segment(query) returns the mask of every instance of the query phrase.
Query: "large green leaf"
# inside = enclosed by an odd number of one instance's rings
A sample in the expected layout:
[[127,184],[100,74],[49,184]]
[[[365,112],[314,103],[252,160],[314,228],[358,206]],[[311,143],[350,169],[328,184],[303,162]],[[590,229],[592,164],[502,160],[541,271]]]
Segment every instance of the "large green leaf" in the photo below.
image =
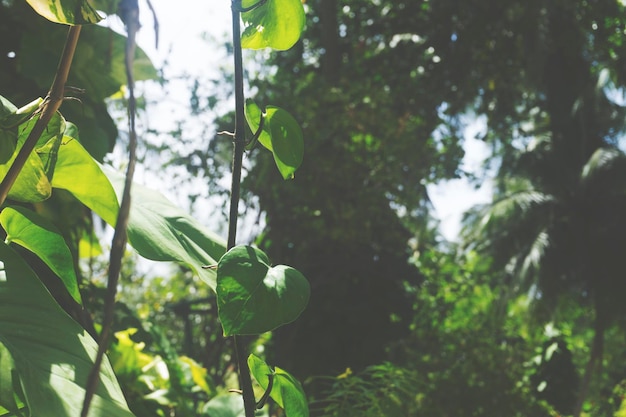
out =
[[286,417],[309,417],[309,411],[305,393],[299,381],[286,371],[278,367],[273,370],[261,359],[254,355],[248,356],[248,365],[252,374],[262,388],[266,390],[268,388],[270,375],[273,375],[273,383],[270,397],[281,407],[285,410]]
[[257,131],[260,125],[261,116],[264,118],[263,128],[258,140],[262,145],[273,153],[274,159],[277,167],[284,179],[290,179],[294,177],[294,173],[301,164],[303,159],[304,149],[304,143],[302,131],[296,120],[286,111],[280,108],[273,106],[266,106],[265,115],[252,99],[246,100],[245,113],[247,122],[253,132]]
[[[278,50],[285,50],[291,48],[300,38],[305,22],[305,14],[301,0],[267,0],[265,3],[247,12],[242,13],[242,18],[246,26],[241,38],[243,48],[253,49],[272,48]],[[259,0],[242,0],[242,7],[247,8],[259,3]]]
[[[225,251],[225,243],[222,238],[207,230],[197,221],[182,210],[171,203],[160,193],[137,184],[132,185],[131,209],[128,227],[128,234],[129,242],[140,255],[151,260],[180,262],[187,265],[215,290],[216,284],[216,275],[213,270],[201,268],[202,266],[215,264]],[[111,182],[120,202],[124,186],[124,177],[120,174],[111,170],[107,169],[105,173]]]
[[111,183],[98,164],[82,146],[78,140],[65,136],[59,151],[55,172],[52,181],[52,187],[66,189],[109,224],[115,224],[119,207],[117,197]]
[[[97,351],[97,344],[87,333],[60,308],[33,272],[17,253],[4,243],[0,242],[0,292],[0,341],[10,353],[20,378],[30,415],[40,417],[76,416],[80,413],[85,392],[84,388]],[[89,413],[89,417],[132,417],[109,363],[105,358],[102,365],[99,385]]]
[[79,25],[99,22],[102,18],[90,4],[85,0],[27,0],[33,9],[42,16],[51,21],[57,23],[73,25]]
[[310,293],[309,283],[300,272],[290,267],[282,265],[271,267],[268,257],[259,249],[249,246],[236,246],[227,252],[219,261],[217,272],[217,290],[218,312],[225,336],[240,334],[258,334],[272,330],[297,318],[307,305]]
[[7,233],[6,242],[20,245],[34,253],[62,280],[69,293],[78,303],[82,303],[71,253],[59,230],[46,219],[34,212],[23,207],[5,207],[0,214],[0,223]]

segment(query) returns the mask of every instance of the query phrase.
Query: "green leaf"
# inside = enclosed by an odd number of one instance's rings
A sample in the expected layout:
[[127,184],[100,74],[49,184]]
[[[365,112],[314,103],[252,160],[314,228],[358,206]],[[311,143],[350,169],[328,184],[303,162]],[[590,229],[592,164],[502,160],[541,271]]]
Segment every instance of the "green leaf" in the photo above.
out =
[[31,7],[39,14],[52,22],[71,25],[79,25],[99,22],[102,18],[90,4],[85,0],[27,0]]
[[259,249],[249,246],[236,246],[227,252],[219,261],[217,272],[217,290],[218,312],[223,328],[225,337],[236,334],[258,334],[272,330],[297,318],[307,305],[310,293],[309,283],[301,273],[290,267],[282,265],[271,267],[267,256]]
[[78,304],[82,303],[75,272],[71,253],[59,230],[46,219],[34,212],[23,207],[6,207],[0,214],[0,223],[7,233],[6,242],[20,245],[34,253],[62,280],[69,293]]
[[[222,238],[207,230],[198,222],[182,210],[171,203],[160,193],[135,183],[131,190],[131,209],[128,227],[128,234],[129,242],[140,255],[148,259],[159,261],[170,261],[179,262],[187,265],[196,273],[215,291],[216,285],[216,275],[213,270],[201,268],[202,266],[215,264],[225,251],[225,243]],[[124,185],[124,177],[120,174],[107,169],[105,173],[109,179],[120,201]]]
[[[304,152],[304,143],[302,131],[296,120],[286,111],[280,108],[273,106],[267,106],[265,112],[263,128],[258,140],[262,145],[273,153],[274,159],[277,167],[284,179],[292,179],[295,172],[302,163]],[[252,99],[246,100],[245,113],[247,122],[253,132],[256,132],[260,126],[261,110]]]
[[[17,108],[14,104],[4,97],[0,95],[0,121],[4,121],[5,118],[10,116],[16,112]],[[4,124],[0,124],[1,127]]]
[[211,399],[204,407],[202,411],[202,415],[213,417],[245,417],[245,412],[242,397],[238,395],[228,394],[223,395],[219,395]]
[[119,208],[117,197],[111,183],[98,164],[83,147],[78,140],[65,136],[59,150],[57,163],[52,182],[53,187],[67,190],[86,206],[96,213],[109,224],[114,225],[116,221]]
[[[30,415],[40,417],[76,416],[80,413],[85,392],[84,388],[97,351],[97,344],[83,329],[60,308],[34,273],[15,251],[4,243],[0,242],[0,314],[0,341],[10,353],[20,378]],[[109,363],[105,357],[100,374],[100,381],[88,417],[132,417]]]
[[269,375],[272,374],[274,379],[270,396],[277,404],[285,410],[286,417],[309,417],[309,411],[305,393],[299,381],[286,371],[278,367],[273,370],[261,359],[254,355],[248,356],[248,365],[252,374],[261,387],[266,390],[269,385]]
[[0,128],[7,129],[20,125],[27,121],[40,106],[43,102],[43,98],[38,98],[18,109],[10,102],[3,97],[0,96],[2,100],[0,114]]
[[[265,3],[247,12],[242,13],[242,18],[246,26],[241,38],[243,48],[252,49],[272,48],[278,50],[286,50],[290,48],[299,40],[305,24],[305,14],[301,0],[267,0]],[[259,3],[259,0],[242,0],[242,7],[247,8]]]
[[14,387],[15,372],[13,361],[8,350],[0,343],[0,415],[6,414],[10,414],[18,416],[22,415],[20,411],[22,404],[18,404],[13,387]]

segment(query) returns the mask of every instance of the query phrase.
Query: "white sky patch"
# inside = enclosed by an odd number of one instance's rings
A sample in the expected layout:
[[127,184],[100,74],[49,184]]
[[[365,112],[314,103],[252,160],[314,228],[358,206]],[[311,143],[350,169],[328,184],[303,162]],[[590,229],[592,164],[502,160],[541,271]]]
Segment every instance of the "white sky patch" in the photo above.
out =
[[[475,205],[490,201],[492,193],[492,185],[490,181],[486,181],[477,190],[465,177],[441,182],[427,187],[429,196],[435,208],[436,216],[441,222],[440,231],[446,240],[458,243],[463,213]],[[482,163],[489,156],[490,152],[487,144],[476,138],[477,134],[486,130],[485,118],[478,118],[468,125],[464,131],[465,153],[462,163],[462,169],[471,173],[477,173],[482,170]]]

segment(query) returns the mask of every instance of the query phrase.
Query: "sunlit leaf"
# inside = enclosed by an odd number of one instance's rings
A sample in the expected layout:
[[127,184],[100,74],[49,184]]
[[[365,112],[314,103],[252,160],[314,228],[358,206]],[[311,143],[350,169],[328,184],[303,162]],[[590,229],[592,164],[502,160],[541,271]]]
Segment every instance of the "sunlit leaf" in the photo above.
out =
[[[302,163],[304,152],[304,143],[302,131],[296,120],[286,111],[280,108],[273,106],[267,106],[264,117],[263,129],[259,137],[259,141],[262,145],[273,153],[275,162],[278,169],[284,179],[290,179],[294,177],[294,173]],[[261,110],[252,99],[246,101],[245,111],[246,119],[252,131],[256,132],[260,126]]]
[[72,25],[79,25],[99,22],[102,18],[90,4],[85,0],[27,0],[33,9],[42,16],[51,21],[57,23]]
[[[225,243],[222,238],[207,230],[198,221],[170,202],[160,193],[137,184],[133,184],[132,190],[131,209],[128,227],[128,234],[129,242],[140,255],[148,259],[159,261],[171,261],[186,264],[196,273],[214,290],[216,286],[216,273],[212,270],[201,267],[215,264],[225,251]],[[108,169],[104,171],[114,188],[120,201],[124,185],[124,177],[120,174]]]
[[269,385],[269,375],[273,375],[273,383],[270,397],[281,407],[285,410],[286,417],[309,417],[309,410],[304,391],[299,381],[286,371],[278,367],[273,370],[261,359],[254,355],[249,355],[248,360],[249,367],[252,374],[262,388],[266,390]]
[[[241,38],[243,48],[253,49],[272,48],[278,50],[286,50],[292,47],[300,38],[305,22],[305,14],[301,0],[267,0],[266,2],[248,12],[242,13],[242,18],[246,26]],[[242,0],[242,7],[247,8],[259,3],[259,0]]]
[[78,140],[65,136],[59,150],[57,163],[52,183],[53,187],[67,190],[86,206],[95,212],[109,224],[115,224],[119,207],[115,192],[109,180],[95,160],[82,146]]
[[181,356],[179,359],[182,363],[186,365],[191,374],[192,379],[195,384],[208,394],[211,394],[212,390],[207,382],[207,369],[192,359],[186,356]]
[[[0,241],[0,341],[10,353],[20,378],[30,415],[40,417],[79,416],[85,392],[84,385],[92,368],[98,345],[83,329],[60,308],[34,273],[15,251]],[[100,374],[100,381],[88,417],[132,417],[109,363],[105,357]]]
[[17,244],[29,250],[38,256],[62,281],[69,294],[73,297],[76,302],[81,303],[81,299],[71,253],[59,230],[46,219],[34,212],[23,207],[5,207],[0,214],[0,223],[7,233],[6,242]]
[[307,305],[310,293],[309,283],[300,272],[290,267],[282,265],[271,267],[267,256],[259,249],[249,246],[236,246],[227,252],[219,261],[217,272],[217,296],[219,317],[222,324],[225,336],[240,334],[258,334],[272,330],[297,318]]

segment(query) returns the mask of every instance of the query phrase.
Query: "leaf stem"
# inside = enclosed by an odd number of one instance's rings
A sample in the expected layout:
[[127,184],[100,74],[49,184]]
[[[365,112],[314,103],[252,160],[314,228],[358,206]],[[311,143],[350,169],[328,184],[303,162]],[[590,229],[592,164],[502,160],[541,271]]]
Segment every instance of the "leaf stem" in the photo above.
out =
[[[240,11],[242,7],[241,0],[231,0],[233,45],[235,74],[235,119],[234,144],[229,221],[227,248],[230,249],[235,246],[237,229],[238,211],[240,196],[241,176],[243,156],[245,148],[245,126],[243,80],[242,48],[241,43]],[[241,338],[234,335],[234,348],[239,372],[240,386],[243,392],[244,409],[246,417],[254,417],[256,404],[252,387],[251,377],[246,358],[241,349]]]
[[259,0],[258,2],[248,7],[245,7],[245,8],[240,5],[238,11],[242,13],[250,11],[262,6],[268,1],[266,0]]
[[35,147],[37,142],[53,116],[62,104],[66,84],[82,26],[81,25],[70,26],[63,51],[57,70],[55,77],[47,96],[35,114],[39,113],[39,117],[34,126],[4,178],[0,184],[0,207],[5,201],[11,188],[15,182],[25,163]]

